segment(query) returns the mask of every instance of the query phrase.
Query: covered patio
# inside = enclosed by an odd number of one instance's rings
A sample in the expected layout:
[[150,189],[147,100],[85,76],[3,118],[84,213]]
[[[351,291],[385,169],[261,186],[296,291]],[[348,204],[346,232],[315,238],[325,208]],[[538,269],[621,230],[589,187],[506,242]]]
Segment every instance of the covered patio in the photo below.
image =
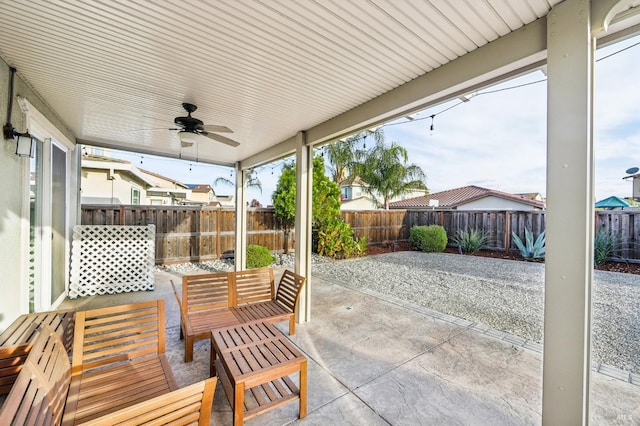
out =
[[[0,330],[22,313],[57,308],[68,292],[70,243],[74,225],[79,223],[81,145],[85,144],[230,166],[236,170],[236,269],[244,269],[247,240],[245,178],[250,169],[295,153],[297,173],[296,272],[307,277],[298,320],[311,335],[334,305],[315,305],[316,286],[310,271],[312,148],[541,68],[548,75],[547,148],[547,241],[544,348],[542,382],[537,382],[544,424],[586,424],[598,414],[599,402],[589,396],[599,379],[591,374],[591,291],[593,264],[593,74],[595,49],[640,32],[639,0],[540,0],[452,2],[442,1],[361,1],[134,2],[52,2],[23,0],[0,3],[3,24],[0,28],[0,86],[10,88],[0,96],[0,113],[6,113],[5,140],[0,155],[0,236],[0,263],[7,289],[0,303]],[[421,342],[413,356],[416,361],[465,337],[463,332],[453,337]],[[351,398],[373,392],[372,377],[354,378],[340,377]],[[15,154],[17,135],[37,138],[33,160]],[[193,115],[212,127],[185,126],[183,102],[199,106]],[[392,363],[382,362],[379,372],[401,364],[380,378],[389,378],[414,364],[399,359]],[[469,412],[474,405],[462,400],[443,410]],[[514,394],[505,396],[508,405],[520,398]],[[448,336],[446,325],[434,335]],[[480,406],[488,393],[479,390]],[[313,357],[313,349],[299,343]]]
[[[294,336],[289,337],[308,359],[309,392],[306,418],[298,420],[298,405],[293,402],[247,421],[248,425],[321,424],[385,425],[424,424],[524,425],[541,423],[542,382],[542,348],[538,345],[522,345],[518,338],[454,317],[434,312],[388,296],[356,289],[312,275],[314,280],[313,321],[300,325]],[[183,342],[179,340],[179,311],[168,280],[181,281],[179,276],[166,272],[157,272],[155,291],[93,297],[66,301],[61,306],[89,309],[123,303],[161,298],[165,299],[167,314],[167,355],[180,387],[208,378],[210,346],[208,340],[196,343],[193,363],[183,363]],[[593,394],[591,420],[594,424],[627,424],[640,415],[640,387],[608,374],[594,373],[592,378]],[[212,424],[232,424],[231,408],[219,383],[215,394]],[[277,326],[286,335],[288,325],[284,322]]]

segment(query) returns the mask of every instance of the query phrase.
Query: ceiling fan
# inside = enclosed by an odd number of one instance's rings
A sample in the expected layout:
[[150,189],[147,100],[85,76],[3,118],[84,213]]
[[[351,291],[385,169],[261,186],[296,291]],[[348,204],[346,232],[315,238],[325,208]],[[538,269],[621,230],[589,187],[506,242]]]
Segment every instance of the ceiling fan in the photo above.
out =
[[178,135],[180,139],[182,147],[190,147],[196,142],[200,141],[202,137],[206,137],[236,148],[239,142],[216,133],[234,133],[228,127],[220,125],[204,125],[203,121],[193,117],[190,115],[197,109],[196,105],[189,103],[182,103],[183,108],[187,111],[188,116],[177,117],[173,120],[177,127],[168,130],[179,130]]

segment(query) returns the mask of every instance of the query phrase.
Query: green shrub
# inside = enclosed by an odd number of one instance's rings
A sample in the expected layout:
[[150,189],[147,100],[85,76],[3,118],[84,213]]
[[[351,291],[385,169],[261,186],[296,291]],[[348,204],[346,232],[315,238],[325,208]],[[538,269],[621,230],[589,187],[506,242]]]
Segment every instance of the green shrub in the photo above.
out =
[[525,228],[525,243],[512,231],[513,240],[523,257],[528,260],[539,259],[545,259],[546,248],[545,244],[546,242],[545,231],[539,234],[534,243],[532,232]]
[[442,252],[446,248],[448,240],[444,227],[437,225],[431,225],[427,226],[415,226],[411,228],[410,233],[409,241],[413,248],[425,252]]
[[605,263],[608,257],[613,257],[615,252],[621,248],[621,241],[614,235],[605,231],[599,231],[594,238],[594,263],[599,266]]
[[358,256],[362,256],[365,252],[367,247],[366,239],[362,238],[355,240],[353,236],[353,231],[350,225],[339,218],[326,220],[317,230],[317,251],[319,255],[335,258],[346,258]]
[[488,238],[485,232],[476,229],[469,229],[465,230],[458,230],[458,231],[453,239],[453,243],[457,243],[462,253],[475,253],[479,251],[487,242]]
[[268,266],[275,262],[276,258],[272,255],[267,247],[256,245],[249,245],[247,248],[247,253],[246,265],[248,269],[255,268],[259,268]]

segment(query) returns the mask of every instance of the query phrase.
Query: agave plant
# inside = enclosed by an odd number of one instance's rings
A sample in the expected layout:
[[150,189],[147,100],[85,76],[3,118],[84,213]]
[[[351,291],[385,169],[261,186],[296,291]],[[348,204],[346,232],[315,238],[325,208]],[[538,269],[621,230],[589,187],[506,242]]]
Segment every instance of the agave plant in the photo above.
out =
[[545,231],[539,234],[534,243],[533,238],[533,234],[529,230],[525,228],[525,244],[514,231],[512,233],[513,239],[521,254],[526,260],[544,259],[546,250],[545,243]]
[[487,243],[488,239],[487,235],[483,231],[476,229],[467,229],[465,230],[458,230],[453,240],[457,245],[458,243],[459,248],[462,253],[476,253]]
[[594,237],[594,263],[599,266],[605,263],[606,260],[611,257],[621,258],[618,256],[614,256],[615,252],[621,250],[622,246],[621,240],[615,235],[601,230]]

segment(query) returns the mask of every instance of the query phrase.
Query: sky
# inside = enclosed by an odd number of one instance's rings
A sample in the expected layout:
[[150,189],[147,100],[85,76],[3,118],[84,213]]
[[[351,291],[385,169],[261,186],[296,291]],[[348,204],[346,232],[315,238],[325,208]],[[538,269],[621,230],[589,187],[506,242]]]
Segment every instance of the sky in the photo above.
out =
[[[413,121],[403,118],[383,125],[386,143],[396,142],[408,150],[409,162],[420,166],[427,175],[427,186],[431,193],[471,185],[513,193],[540,193],[546,195],[546,79],[540,70],[480,91],[467,102],[455,100],[424,110],[413,117]],[[640,35],[599,50],[596,54],[594,108],[595,202],[613,195],[621,197],[632,196],[632,182],[623,178],[627,169],[640,166],[640,44]],[[170,159],[108,151],[111,156],[130,160],[135,165],[187,183],[211,183],[220,176],[233,180],[235,176],[230,168]],[[260,167],[257,171],[264,190],[249,189],[247,200],[257,199],[265,206],[269,205],[282,167],[282,161]],[[213,187],[218,195],[233,194],[234,186],[219,184]],[[434,130],[430,130],[432,113]]]

